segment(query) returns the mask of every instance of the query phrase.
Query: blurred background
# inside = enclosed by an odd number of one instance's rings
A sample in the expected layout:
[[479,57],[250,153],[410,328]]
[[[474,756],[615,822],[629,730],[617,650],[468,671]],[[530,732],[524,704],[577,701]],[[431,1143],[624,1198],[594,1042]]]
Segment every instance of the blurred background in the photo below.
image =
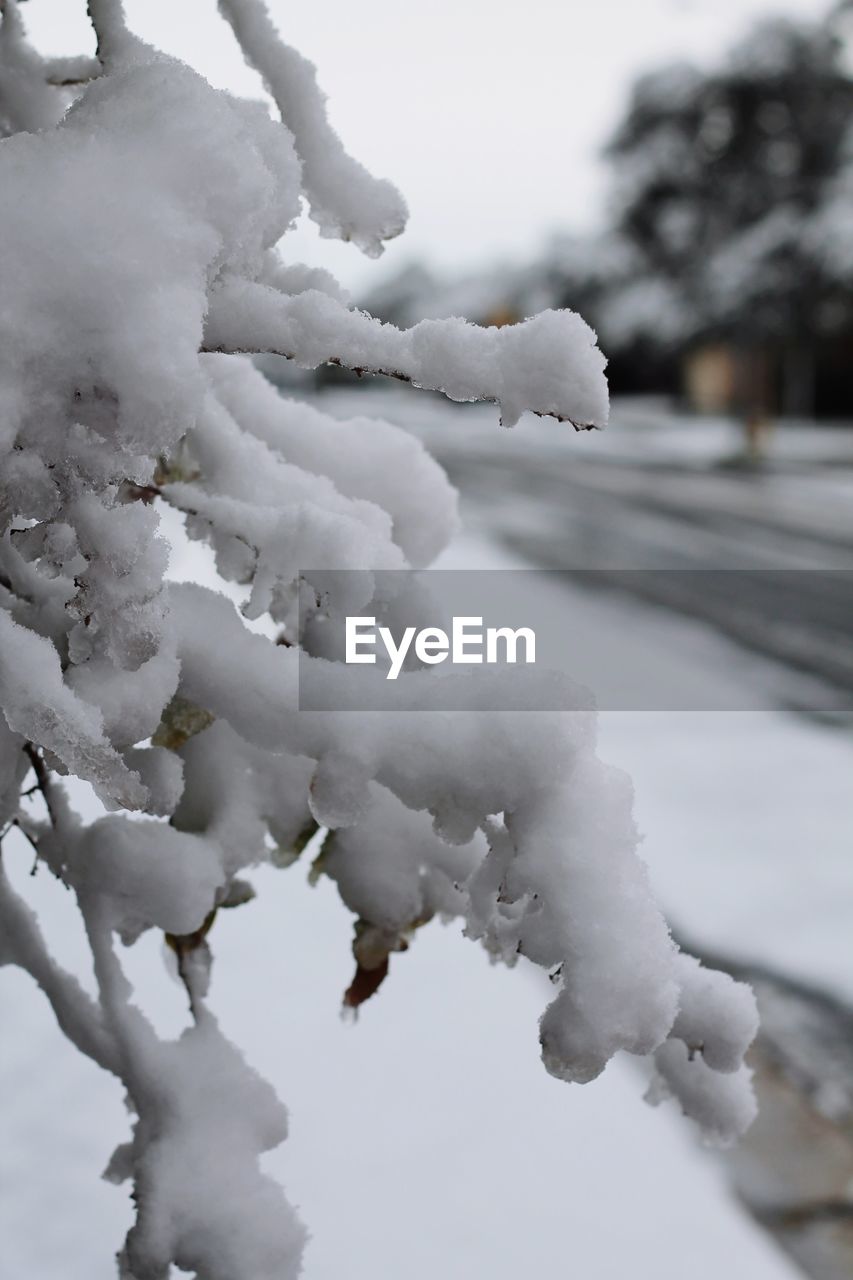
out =
[[[853,7],[816,0],[598,0],[593,6],[544,0],[441,0],[409,10],[389,1],[270,4],[284,37],[317,63],[335,124],[355,156],[398,183],[411,204],[410,230],[373,264],[301,223],[279,246],[285,259],[329,267],[365,308],[398,325],[457,314],[486,325],[512,324],[545,307],[572,307],[590,321],[608,358],[614,409],[608,431],[583,434],[533,418],[501,431],[494,406],[469,406],[329,369],[308,376],[275,359],[261,362],[286,395],[310,396],[336,416],[382,416],[420,435],[461,490],[462,531],[440,562],[445,569],[561,569],[541,585],[567,644],[583,648],[585,678],[596,688],[589,657],[700,682],[725,711],[603,711],[600,753],[634,777],[643,856],[674,931],[695,953],[755,983],[764,1025],[752,1057],[761,1109],[755,1128],[733,1153],[705,1152],[672,1107],[643,1108],[640,1068],[619,1061],[591,1086],[571,1089],[546,1077],[537,1058],[536,1021],[544,996],[533,974],[496,972],[453,926],[426,929],[352,1028],[337,1019],[350,971],[350,924],[326,881],[309,889],[302,867],[258,873],[259,899],[217,928],[213,1003],[226,1028],[292,1108],[292,1137],[268,1160],[312,1228],[306,1280],[552,1276],[773,1280],[853,1278],[853,262]],[[96,1181],[127,1125],[118,1092],[67,1046],[21,974],[0,971],[0,1276],[14,1280],[105,1280],[130,1213],[126,1192]],[[234,93],[264,96],[209,0],[126,0],[132,27]],[[178,1033],[186,1013],[150,936],[128,958],[139,999],[165,1033]],[[39,911],[57,954],[86,981],[84,947],[60,890],[28,875],[22,854],[19,883]],[[27,0],[31,35],[46,53],[91,50],[82,3]],[[208,575],[207,559],[172,528],[174,577]]]

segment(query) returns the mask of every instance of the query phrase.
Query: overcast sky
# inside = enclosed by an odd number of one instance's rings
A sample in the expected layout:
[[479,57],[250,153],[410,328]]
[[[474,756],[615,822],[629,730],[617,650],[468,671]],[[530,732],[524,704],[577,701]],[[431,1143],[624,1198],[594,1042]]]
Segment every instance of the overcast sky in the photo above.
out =
[[[395,180],[410,203],[411,217],[407,234],[389,247],[381,265],[368,263],[353,247],[319,241],[309,224],[281,246],[288,257],[329,266],[349,287],[364,288],[381,273],[420,255],[450,269],[504,256],[525,258],[552,230],[593,226],[605,200],[606,176],[596,154],[620,115],[632,77],[653,64],[679,57],[710,61],[760,15],[783,13],[820,17],[830,0],[438,0],[407,4],[397,0],[272,0],[270,5],[284,38],[317,63],[334,122],[349,149],[373,171]],[[216,15],[215,0],[125,0],[130,23],[138,33],[190,62],[216,85],[259,97],[258,80],[244,65],[227,27]],[[81,0],[29,0],[25,11],[38,47],[51,52],[75,52],[92,46]]]

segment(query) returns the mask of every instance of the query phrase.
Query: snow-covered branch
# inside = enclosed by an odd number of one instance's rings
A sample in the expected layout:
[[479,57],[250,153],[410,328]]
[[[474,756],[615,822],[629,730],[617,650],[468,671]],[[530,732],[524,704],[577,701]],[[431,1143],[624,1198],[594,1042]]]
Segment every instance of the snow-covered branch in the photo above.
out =
[[61,969],[50,955],[34,915],[12,887],[0,859],[0,964],[14,964],[25,970],[41,988],[49,1001],[62,1031],[77,1048],[104,1069],[119,1074],[116,1047],[99,1007],[82,989],[74,976]]
[[45,63],[48,82],[52,85],[60,87],[67,86],[81,86],[89,83],[100,75],[102,69],[100,61],[87,55],[76,56],[50,59]]
[[104,65],[118,53],[120,49],[128,44],[130,38],[126,24],[122,0],[87,0],[87,11],[96,35],[98,60]]
[[213,291],[205,328],[204,350],[227,352],[276,352],[309,369],[331,362],[359,372],[380,373],[427,389],[438,390],[457,401],[491,400],[500,404],[502,423],[512,426],[525,410],[567,421],[579,428],[603,427],[607,420],[607,397],[603,357],[595,344],[595,335],[580,317],[569,311],[548,311],[517,325],[486,329],[456,319],[424,321],[403,332],[362,312],[347,309],[327,295],[311,290],[291,297],[267,287],[243,281],[228,281]]
[[294,138],[302,166],[302,184],[314,220],[325,237],[352,241],[372,258],[383,252],[383,242],[399,235],[404,230],[408,214],[404,200],[389,181],[372,177],[365,168],[348,154],[327,120],[325,99],[318,86],[314,65],[280,40],[263,0],[219,0],[220,10],[232,28],[248,63],[259,72]]

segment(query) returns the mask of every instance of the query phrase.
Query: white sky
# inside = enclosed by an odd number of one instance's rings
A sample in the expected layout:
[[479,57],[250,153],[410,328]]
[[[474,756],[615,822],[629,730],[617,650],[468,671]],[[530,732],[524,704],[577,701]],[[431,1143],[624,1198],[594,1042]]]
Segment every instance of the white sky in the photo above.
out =
[[[525,258],[552,230],[593,226],[602,208],[607,176],[596,154],[619,117],[633,76],[651,65],[677,57],[711,60],[759,15],[785,13],[819,17],[829,8],[829,0],[522,0],[434,0],[413,5],[394,0],[271,0],[270,6],[284,37],[317,64],[334,122],[349,149],[373,171],[396,181],[410,204],[409,231],[389,247],[380,266],[366,261],[353,247],[319,241],[310,224],[282,246],[288,258],[329,266],[350,288],[363,288],[379,275],[419,255],[452,269],[503,256]],[[140,35],[190,62],[216,85],[258,97],[258,79],[245,66],[226,25],[217,17],[215,0],[125,0],[130,23]],[[93,47],[82,0],[29,0],[25,11],[34,41],[47,52],[77,52]]]

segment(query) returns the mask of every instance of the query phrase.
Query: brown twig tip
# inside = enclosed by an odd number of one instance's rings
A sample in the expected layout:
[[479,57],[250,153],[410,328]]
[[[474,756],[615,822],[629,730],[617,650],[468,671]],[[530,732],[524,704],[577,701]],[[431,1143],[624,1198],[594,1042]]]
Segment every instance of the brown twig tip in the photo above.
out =
[[387,955],[376,967],[368,968],[358,962],[355,974],[351,983],[344,994],[343,1003],[345,1009],[355,1010],[376,993],[389,973],[389,959]]

